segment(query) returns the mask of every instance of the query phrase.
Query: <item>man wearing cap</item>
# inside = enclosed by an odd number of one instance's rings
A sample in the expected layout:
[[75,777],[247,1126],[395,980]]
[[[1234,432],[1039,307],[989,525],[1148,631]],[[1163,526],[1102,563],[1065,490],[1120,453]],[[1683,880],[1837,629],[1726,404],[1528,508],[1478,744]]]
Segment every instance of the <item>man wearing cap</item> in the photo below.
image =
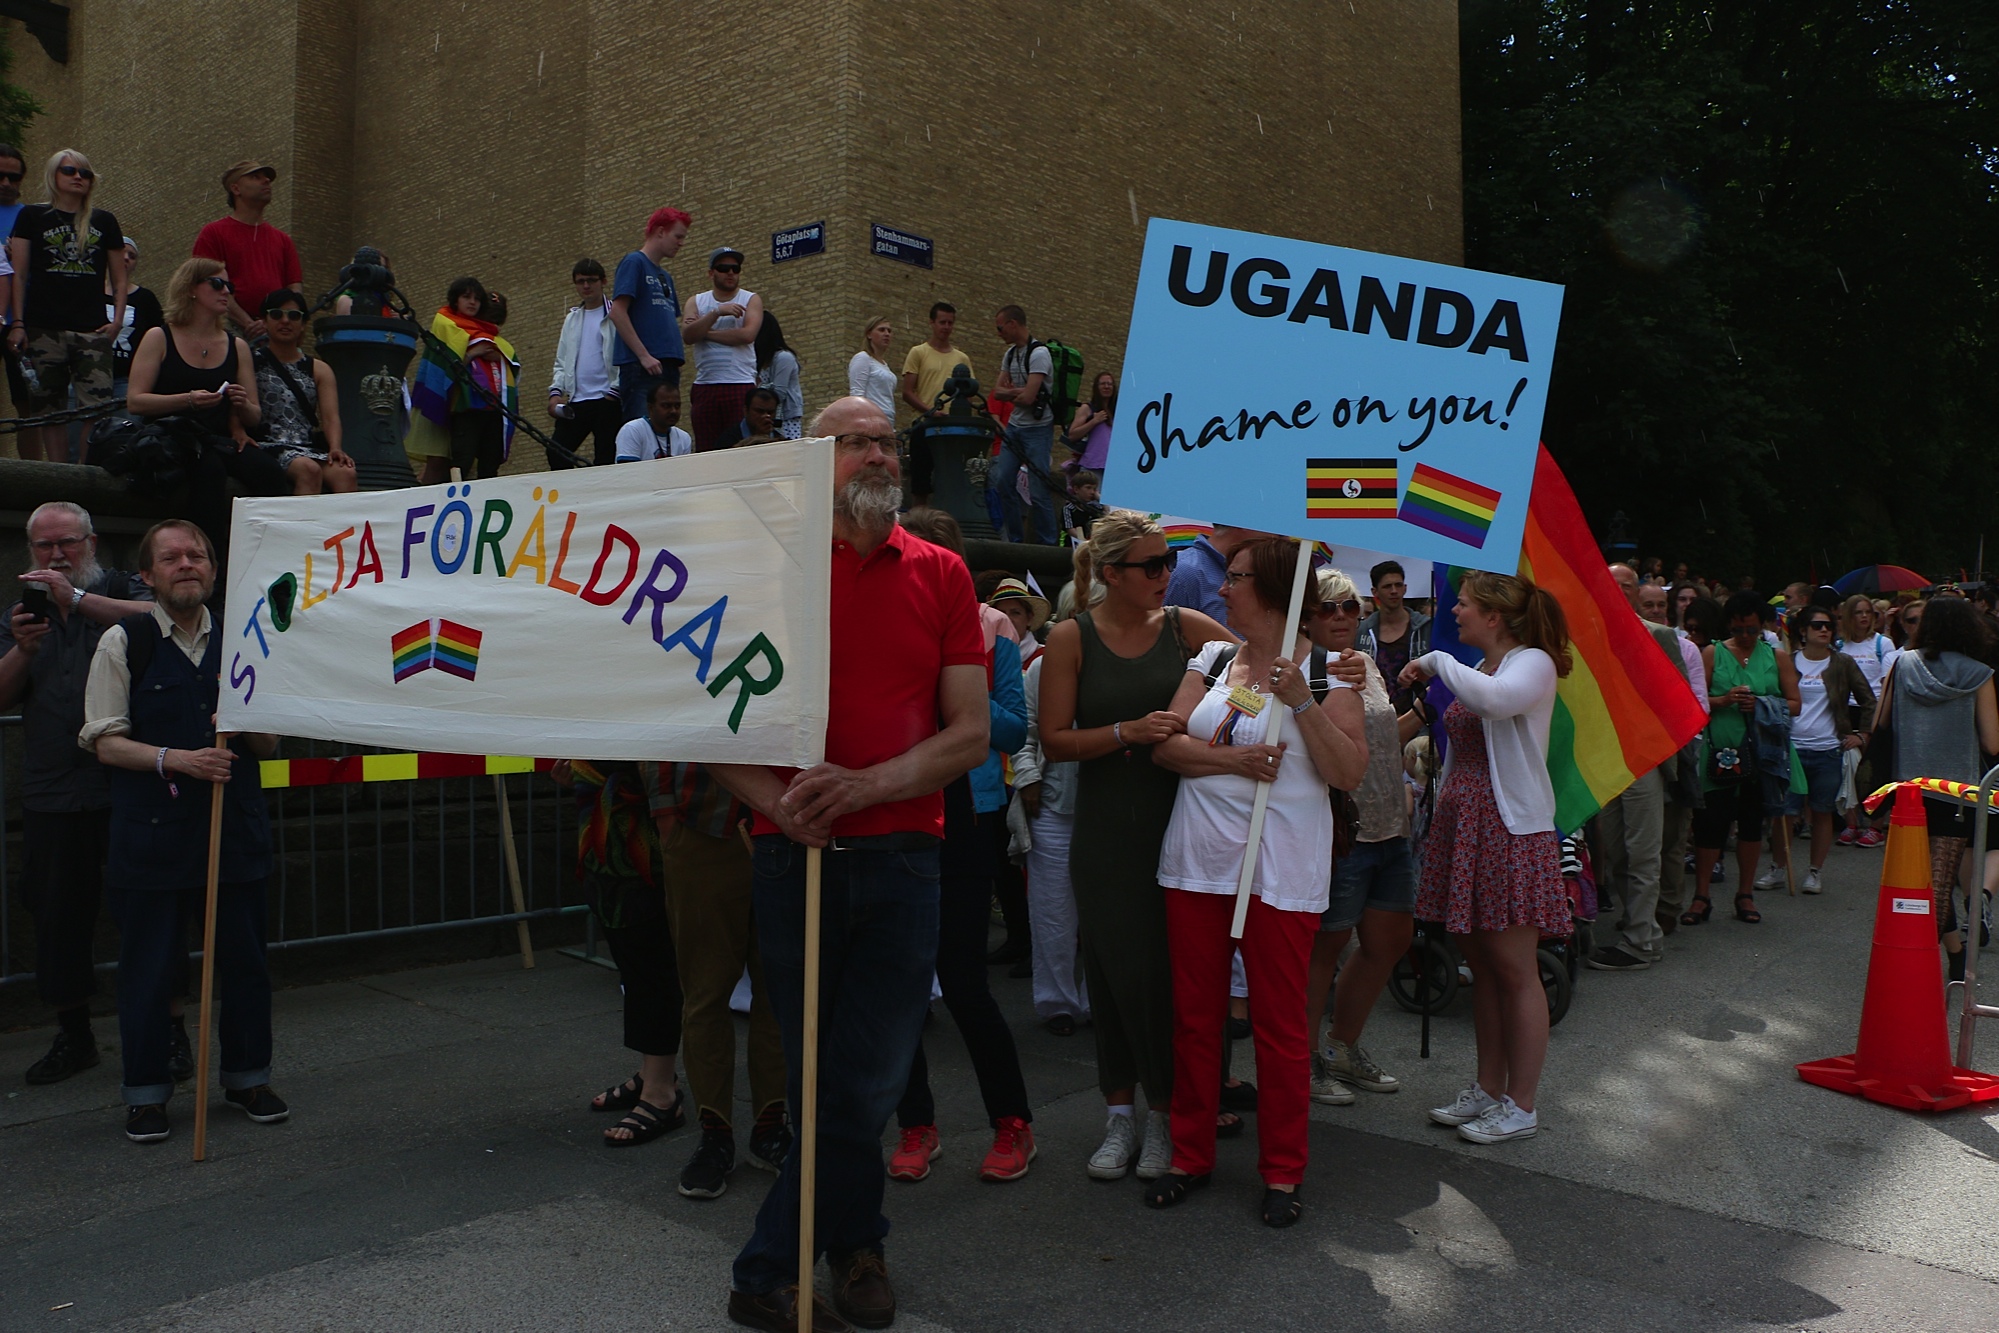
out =
[[230,212],[200,229],[192,249],[193,257],[214,259],[225,264],[235,288],[228,306],[229,318],[251,338],[262,337],[265,325],[260,313],[266,296],[281,288],[303,291],[301,262],[290,235],[263,219],[272,197],[276,168],[249,158],[230,165],[221,176]]
[[682,336],[693,347],[696,372],[691,401],[691,420],[696,453],[728,447],[743,416],[746,398],[756,379],[755,338],[764,318],[761,297],[741,288],[742,252],[731,246],[719,246],[710,252],[709,269],[712,291],[695,295],[683,317]]

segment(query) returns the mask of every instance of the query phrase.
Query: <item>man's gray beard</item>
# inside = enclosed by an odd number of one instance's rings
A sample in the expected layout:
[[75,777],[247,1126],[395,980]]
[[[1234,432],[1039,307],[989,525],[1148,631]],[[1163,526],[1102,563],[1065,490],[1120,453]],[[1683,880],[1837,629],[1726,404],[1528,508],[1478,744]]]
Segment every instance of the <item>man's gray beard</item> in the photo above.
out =
[[63,573],[74,588],[87,591],[98,582],[102,574],[102,568],[93,555],[72,562],[67,570],[57,571]]
[[884,532],[894,523],[901,500],[900,487],[883,472],[854,477],[836,497],[836,512],[866,532]]
[[171,583],[155,593],[156,601],[170,612],[193,612],[206,602],[208,594],[200,590],[198,584],[184,590],[178,585]]

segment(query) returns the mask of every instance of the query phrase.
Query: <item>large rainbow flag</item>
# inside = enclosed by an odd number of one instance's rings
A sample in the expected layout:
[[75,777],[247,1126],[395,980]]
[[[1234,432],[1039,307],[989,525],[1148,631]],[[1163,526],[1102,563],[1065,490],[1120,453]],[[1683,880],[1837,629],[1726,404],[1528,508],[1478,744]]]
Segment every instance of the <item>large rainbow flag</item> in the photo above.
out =
[[[1549,740],[1548,765],[1556,796],[1556,824],[1563,832],[1573,832],[1631,783],[1675,753],[1705,725],[1707,718],[1674,666],[1643,625],[1608,572],[1607,563],[1563,474],[1544,446],[1539,451],[1518,573],[1550,591],[1563,606],[1572,640],[1573,669],[1559,684]],[[1470,662],[1478,656],[1458,643],[1452,606],[1461,569],[1439,565],[1436,570],[1438,615],[1432,629],[1432,645]]]

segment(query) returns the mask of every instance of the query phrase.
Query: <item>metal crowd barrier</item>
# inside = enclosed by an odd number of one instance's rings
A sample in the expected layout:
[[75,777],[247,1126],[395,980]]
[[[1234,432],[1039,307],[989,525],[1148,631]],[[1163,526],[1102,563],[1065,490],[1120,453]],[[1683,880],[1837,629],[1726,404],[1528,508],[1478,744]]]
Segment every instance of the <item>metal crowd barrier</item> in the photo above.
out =
[[[1987,830],[1995,788],[1999,788],[1999,764],[1985,772],[1976,789],[1972,839],[1965,855],[1970,867],[1959,878],[1964,900],[1957,920],[1965,941],[1963,982],[1946,985],[1959,987],[1960,1013],[1955,1065],[1961,1069],[1973,1069],[1976,1021],[1980,1017],[1999,1017],[1999,1006],[1980,1003],[1977,998],[1977,979]],[[1953,886],[1951,892],[1956,895],[1960,886]]]
[[[270,949],[396,937],[586,913],[573,879],[576,825],[572,800],[537,772],[499,776],[430,778],[268,789],[274,861],[268,892]],[[30,982],[34,975],[33,923],[20,900],[23,822],[20,717],[0,716],[0,987]],[[515,910],[505,868],[505,848],[495,790],[507,791],[524,898],[523,910]],[[279,759],[331,759],[378,752],[372,748],[284,738]],[[101,917],[98,954],[105,959],[116,929]]]

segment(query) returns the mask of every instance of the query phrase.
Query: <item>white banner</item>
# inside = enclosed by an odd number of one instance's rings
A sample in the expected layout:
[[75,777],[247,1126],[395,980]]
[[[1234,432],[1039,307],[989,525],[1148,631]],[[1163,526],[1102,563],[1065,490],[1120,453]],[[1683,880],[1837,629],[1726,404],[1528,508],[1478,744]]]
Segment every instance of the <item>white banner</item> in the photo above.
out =
[[812,765],[821,759],[827,720],[832,448],[823,438],[602,468],[512,476],[457,485],[235,503],[224,626],[226,673],[217,728],[454,753]]

